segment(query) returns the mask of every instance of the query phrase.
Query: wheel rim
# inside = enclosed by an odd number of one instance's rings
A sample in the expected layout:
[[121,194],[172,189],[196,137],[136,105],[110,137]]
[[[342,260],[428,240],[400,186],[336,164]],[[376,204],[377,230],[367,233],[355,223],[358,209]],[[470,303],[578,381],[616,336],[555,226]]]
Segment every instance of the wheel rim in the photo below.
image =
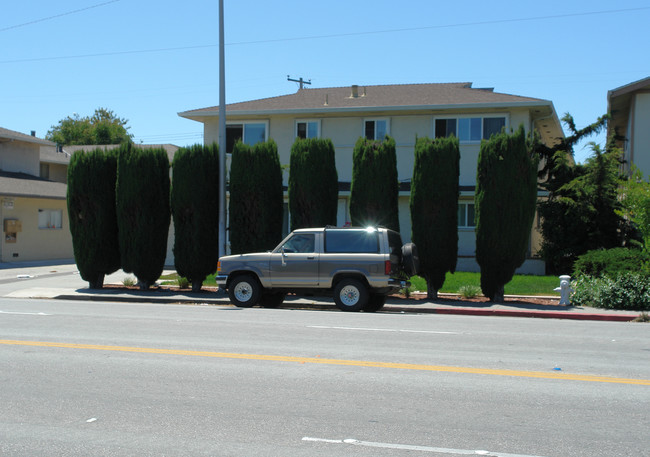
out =
[[340,292],[339,297],[342,303],[347,306],[353,306],[357,304],[359,300],[360,296],[359,290],[355,287],[351,285],[347,285],[342,288]]
[[235,286],[234,291],[234,295],[237,300],[243,303],[249,301],[252,295],[252,288],[249,283],[245,282],[240,282]]

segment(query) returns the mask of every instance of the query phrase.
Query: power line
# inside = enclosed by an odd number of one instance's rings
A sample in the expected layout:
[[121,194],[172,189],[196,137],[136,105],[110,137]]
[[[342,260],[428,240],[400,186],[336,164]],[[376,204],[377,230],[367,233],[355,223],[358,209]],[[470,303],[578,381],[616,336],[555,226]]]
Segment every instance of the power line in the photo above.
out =
[[111,0],[102,3],[78,9],[39,19],[33,20],[28,22],[7,27],[0,29],[0,32],[2,32],[42,22],[69,15],[74,14],[88,10],[96,8],[120,1],[121,0]]
[[[539,20],[546,20],[585,16],[620,13],[646,10],[650,10],[650,6],[634,8],[596,11],[531,17],[523,18],[503,19],[462,23],[437,25],[407,28],[391,29],[361,32],[354,32],[334,34],[259,40],[251,41],[226,43],[227,46],[236,46],[297,41],[312,39],[322,39],[369,35],[389,33],[394,33],[462,27],[534,21]],[[218,47],[217,44],[159,48],[154,49],[123,51],[77,55],[20,59],[0,61],[0,64],[46,61],[95,57],[162,52]],[[100,6],[121,0],[113,0],[96,6]],[[72,12],[63,14],[72,14]]]

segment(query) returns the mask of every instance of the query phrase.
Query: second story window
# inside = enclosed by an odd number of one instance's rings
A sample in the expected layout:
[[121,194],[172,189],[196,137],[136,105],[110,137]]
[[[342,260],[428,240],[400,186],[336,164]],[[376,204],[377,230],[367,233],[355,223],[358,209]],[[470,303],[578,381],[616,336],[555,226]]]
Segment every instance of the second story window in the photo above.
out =
[[268,122],[245,122],[241,123],[228,124],[226,127],[226,153],[232,153],[235,143],[240,140],[245,143],[252,146],[257,143],[266,141],[267,138]]
[[366,139],[373,140],[382,140],[385,136],[389,134],[389,127],[387,119],[376,119],[370,120],[364,120],[364,135]]
[[311,138],[316,138],[320,137],[320,125],[319,121],[313,120],[301,120],[296,122],[296,137],[304,139]]
[[506,118],[502,116],[494,117],[465,117],[455,118],[435,119],[434,126],[434,134],[436,138],[451,136],[452,134],[458,138],[461,143],[477,143],[484,139],[489,139],[492,134],[500,133],[506,124]]

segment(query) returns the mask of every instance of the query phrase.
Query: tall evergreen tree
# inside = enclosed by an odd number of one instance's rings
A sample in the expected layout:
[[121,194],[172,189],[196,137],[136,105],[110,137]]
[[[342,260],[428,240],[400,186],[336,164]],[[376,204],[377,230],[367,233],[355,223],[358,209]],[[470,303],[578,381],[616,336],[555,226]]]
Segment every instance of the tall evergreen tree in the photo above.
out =
[[199,144],[177,150],[174,157],[172,169],[171,206],[175,231],[173,248],[176,270],[179,275],[191,281],[193,291],[198,292],[207,276],[216,271],[218,259],[218,213],[215,209],[214,197],[219,194],[219,163],[218,148],[216,144],[205,146]]
[[164,267],[170,219],[169,192],[170,188],[169,169],[169,161],[166,151],[162,148],[144,150],[126,143],[120,147],[118,154],[118,165],[116,191],[116,201],[122,269],[128,273],[134,273],[138,280],[141,289],[148,289],[160,276]]
[[387,136],[383,141],[375,141],[360,137],[356,143],[353,152],[353,164],[350,203],[350,213],[352,225],[363,226],[380,225],[399,232],[399,212],[398,207],[399,187],[396,156],[396,145],[393,138]]
[[230,176],[229,222],[231,252],[235,254],[248,252],[265,251],[273,248],[281,241],[283,217],[283,197],[282,174],[276,143],[270,140],[251,147],[241,142],[237,143],[233,149]]
[[538,159],[533,157],[532,148],[527,143],[523,125],[513,134],[502,132],[481,143],[478,161],[476,194],[475,195],[476,219],[476,259],[481,269],[481,286],[483,294],[495,302],[503,301],[504,287],[512,278],[516,270],[525,260],[535,213],[537,190],[537,171]]
[[442,287],[447,272],[454,273],[457,261],[458,243],[458,234],[457,219],[459,188],[459,167],[460,155],[458,138],[452,137],[432,139],[426,138],[417,138],[415,148],[415,159],[411,190],[410,208],[412,227],[412,240],[417,245],[420,261],[420,275],[426,280],[428,298],[437,298],[438,290]]
[[332,141],[328,139],[303,139],[297,138],[291,149],[289,183],[288,189],[289,205],[291,217],[291,230],[309,227],[320,227],[328,225],[336,225],[337,221],[338,191],[338,176],[335,161],[335,151]]
[[117,161],[117,156],[114,152],[97,149],[88,152],[78,151],[73,154],[68,169],[67,206],[75,260],[81,276],[93,289],[102,288],[105,275],[113,273],[120,268],[120,256],[115,201],[115,192]]

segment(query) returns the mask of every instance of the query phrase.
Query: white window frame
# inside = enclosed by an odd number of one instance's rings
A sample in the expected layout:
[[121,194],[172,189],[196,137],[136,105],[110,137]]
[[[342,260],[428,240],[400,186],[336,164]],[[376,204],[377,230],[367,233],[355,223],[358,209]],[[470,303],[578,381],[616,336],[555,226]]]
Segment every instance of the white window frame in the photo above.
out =
[[383,137],[377,139],[377,135],[376,122],[379,121],[386,121],[386,130],[385,135],[390,135],[390,117],[378,117],[376,118],[364,118],[362,125],[362,132],[361,136],[366,139],[366,122],[375,122],[375,132],[374,136],[376,137],[371,140],[383,140]]
[[306,138],[321,138],[321,120],[317,119],[297,119],[294,124],[294,138],[298,138],[298,124],[305,123],[307,128],[307,134],[309,131],[309,123],[316,123],[316,137],[311,137],[307,136]]
[[491,113],[489,114],[475,114],[453,115],[442,115],[434,117],[432,128],[434,139],[436,136],[436,120],[443,119],[447,120],[452,119],[456,119],[456,136],[461,144],[480,144],[481,140],[461,140],[459,136],[459,125],[458,121],[461,119],[481,118],[481,139],[483,138],[484,123],[484,119],[493,118],[505,118],[504,126],[507,131],[509,127],[509,113]]
[[59,209],[50,209],[47,208],[43,209],[38,209],[38,228],[44,230],[53,230],[62,229],[63,215],[63,210]]
[[[475,202],[469,200],[465,201],[461,200],[458,203],[458,210],[460,211],[461,205],[464,209],[465,221],[465,225],[460,225],[460,221],[457,221],[459,229],[476,229],[476,211]],[[468,211],[469,205],[474,206],[474,225],[468,225],[469,216]]]

